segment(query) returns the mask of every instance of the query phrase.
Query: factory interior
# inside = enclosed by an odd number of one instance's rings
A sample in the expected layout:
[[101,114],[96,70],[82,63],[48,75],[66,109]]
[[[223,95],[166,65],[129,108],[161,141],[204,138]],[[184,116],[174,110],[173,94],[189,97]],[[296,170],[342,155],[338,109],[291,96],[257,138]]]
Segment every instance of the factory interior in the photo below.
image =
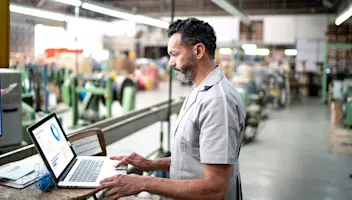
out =
[[[105,174],[122,173],[124,177],[145,177],[171,180],[174,156],[179,157],[172,149],[178,141],[176,132],[189,130],[178,125],[183,115],[181,111],[192,89],[197,87],[193,81],[180,80],[170,60],[168,28],[173,22],[193,17],[208,23],[214,29],[216,36],[216,46],[213,61],[240,97],[237,105],[243,105],[245,117],[242,135],[238,148],[238,160],[242,198],[226,197],[213,199],[243,200],[352,200],[352,0],[111,0],[0,0],[0,199],[91,199],[109,199],[106,192],[88,184],[59,185],[66,183],[63,178],[72,175],[69,170],[81,156],[107,160],[102,165],[95,163],[88,168],[82,168],[79,175],[89,182],[92,168],[100,167]],[[110,157],[130,155],[136,153],[149,161],[171,157],[169,170],[144,170],[130,164],[125,168],[112,169],[121,159],[111,161]],[[150,199],[212,199],[208,197],[195,198],[165,195],[145,189],[130,195],[119,196],[111,199],[135,200]],[[74,158],[64,165],[60,161],[72,150]],[[202,136],[197,135],[199,141],[197,152],[202,158]],[[207,169],[208,163],[199,163]],[[232,191],[230,186],[223,191]],[[63,168],[56,174],[58,166]]]

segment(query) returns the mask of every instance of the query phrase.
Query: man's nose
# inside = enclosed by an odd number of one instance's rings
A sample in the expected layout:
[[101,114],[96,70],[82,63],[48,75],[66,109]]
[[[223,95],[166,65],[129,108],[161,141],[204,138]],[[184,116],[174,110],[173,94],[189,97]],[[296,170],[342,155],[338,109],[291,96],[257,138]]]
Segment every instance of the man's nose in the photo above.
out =
[[174,60],[170,59],[168,65],[172,67],[176,65],[175,64]]

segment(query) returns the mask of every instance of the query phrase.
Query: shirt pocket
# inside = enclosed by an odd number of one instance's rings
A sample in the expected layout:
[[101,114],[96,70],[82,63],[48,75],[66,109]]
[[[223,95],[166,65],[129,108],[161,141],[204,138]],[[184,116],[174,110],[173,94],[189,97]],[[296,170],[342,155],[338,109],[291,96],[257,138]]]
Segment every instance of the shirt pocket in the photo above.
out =
[[187,118],[185,123],[185,127],[183,135],[181,138],[180,145],[181,151],[185,154],[189,155],[193,157],[199,157],[200,153],[199,151],[200,147],[199,142],[199,131],[198,124],[194,122]]

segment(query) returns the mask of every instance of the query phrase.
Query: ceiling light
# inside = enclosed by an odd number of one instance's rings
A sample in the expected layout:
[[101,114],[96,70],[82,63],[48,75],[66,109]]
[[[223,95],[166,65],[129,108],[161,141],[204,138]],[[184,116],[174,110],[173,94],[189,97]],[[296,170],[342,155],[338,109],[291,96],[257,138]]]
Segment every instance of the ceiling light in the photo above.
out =
[[119,11],[107,8],[106,8],[92,4],[88,3],[83,3],[82,6],[82,8],[99,13],[110,16],[114,17],[119,18],[125,19],[132,20],[134,21],[135,15]]
[[336,26],[338,26],[348,19],[348,18],[352,16],[352,3],[347,10],[346,10],[336,18],[335,22]]
[[257,49],[257,45],[253,44],[243,44],[242,47],[243,50],[253,49]]
[[84,2],[82,5],[83,8],[92,11],[106,15],[114,17],[132,21],[136,21],[135,22],[149,25],[166,29],[169,27],[169,23],[165,21],[145,16],[141,15],[137,15],[122,11],[115,9],[113,9],[98,5],[95,3],[90,3]]
[[265,56],[270,54],[270,50],[268,49],[247,49],[246,51],[245,49],[245,54],[248,55],[256,55]]
[[249,25],[250,21],[247,15],[241,11],[240,11],[234,6],[226,0],[210,0],[214,3],[229,13],[235,16],[239,16],[242,22],[243,22]]
[[257,55],[264,55],[262,56],[269,55],[270,54],[270,50],[268,49],[257,49],[256,52]]
[[63,22],[66,18],[66,15],[58,13],[51,12],[38,9],[25,7],[12,4],[9,6],[10,12],[26,15],[42,18],[54,20]]
[[297,50],[295,49],[287,49],[284,51],[285,55],[290,56],[296,56],[297,54]]
[[220,48],[219,51],[220,54],[223,55],[231,55],[232,53],[232,49],[228,48]]
[[168,29],[169,25],[169,23],[165,21],[149,17],[141,15],[137,15],[136,14],[134,22],[135,21],[139,23],[145,24],[158,27],[166,29]]
[[54,1],[65,4],[74,6],[78,7],[82,5],[82,1],[78,0],[52,0]]

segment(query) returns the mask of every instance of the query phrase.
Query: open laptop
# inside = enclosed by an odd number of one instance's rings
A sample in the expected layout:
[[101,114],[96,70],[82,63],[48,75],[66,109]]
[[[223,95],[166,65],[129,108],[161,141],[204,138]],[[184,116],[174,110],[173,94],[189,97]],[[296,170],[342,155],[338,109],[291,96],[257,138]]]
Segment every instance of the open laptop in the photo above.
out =
[[100,181],[105,178],[118,174],[125,174],[128,166],[122,166],[121,168],[115,169],[116,161],[111,160],[107,157],[99,156],[77,156],[74,151],[71,144],[68,139],[54,112],[37,123],[28,128],[27,130],[47,168],[51,173],[58,187],[81,188],[94,188],[98,186]]

